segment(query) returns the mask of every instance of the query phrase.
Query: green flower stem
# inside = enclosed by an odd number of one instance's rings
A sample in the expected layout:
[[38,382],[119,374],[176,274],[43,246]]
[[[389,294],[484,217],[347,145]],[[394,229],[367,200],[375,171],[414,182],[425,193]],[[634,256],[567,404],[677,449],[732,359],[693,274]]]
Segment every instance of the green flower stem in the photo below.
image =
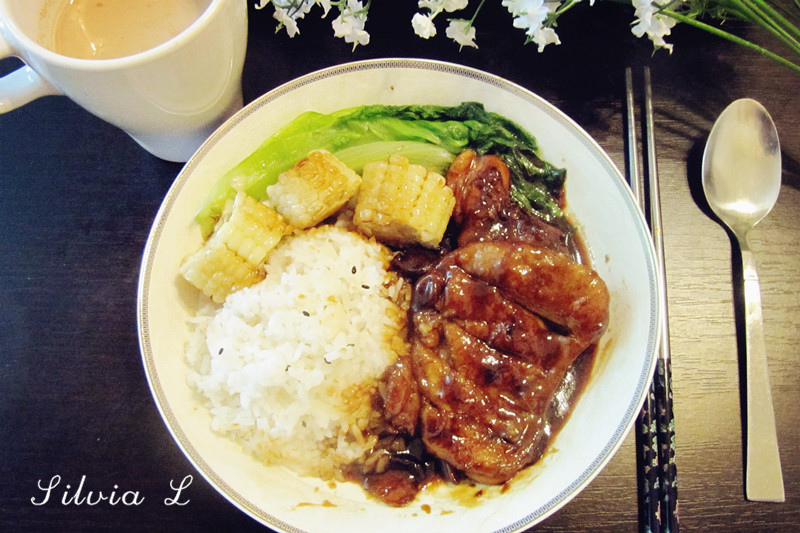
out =
[[758,1],[742,0],[738,0],[738,3],[743,9],[747,15],[746,19],[756,23],[780,40],[796,53],[800,55],[800,43],[782,26],[770,15],[766,14],[762,9],[764,3],[760,6]]
[[[800,38],[800,28],[795,24],[800,23],[800,16],[795,16],[798,22],[793,22],[786,18],[780,11],[776,9],[765,0],[751,0],[756,4],[760,6],[774,22],[798,38]],[[799,9],[800,7],[800,3],[796,0],[794,1]]]
[[800,29],[765,0],[733,0],[727,1],[723,0],[719,4],[728,14],[740,19],[756,23],[782,41],[796,53],[800,54]]
[[556,10],[547,17],[548,20],[552,19],[553,23],[561,15],[582,1],[580,0],[565,0]]
[[751,42],[722,30],[714,26],[709,25],[671,10],[664,10],[661,13],[678,21],[708,32],[714,35],[751,49],[760,53],[794,70],[800,74],[800,64],[795,63],[766,49]]
[[472,27],[476,19],[478,14],[483,6],[485,2],[485,0],[481,0],[472,17],[469,21],[468,28]]

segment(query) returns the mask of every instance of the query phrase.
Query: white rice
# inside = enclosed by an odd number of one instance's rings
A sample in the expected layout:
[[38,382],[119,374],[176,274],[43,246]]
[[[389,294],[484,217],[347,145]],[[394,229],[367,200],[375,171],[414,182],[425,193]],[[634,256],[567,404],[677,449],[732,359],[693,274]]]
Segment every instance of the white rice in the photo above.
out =
[[338,467],[357,458],[370,449],[375,439],[364,436],[364,431],[378,416],[370,402],[380,375],[405,347],[404,333],[409,288],[401,278],[386,272],[392,255],[384,246],[343,229],[325,225],[284,239],[268,258],[264,281],[230,295],[221,309],[210,305],[198,313],[187,350],[191,383],[206,400],[215,430],[234,439],[269,464],[283,464],[300,473],[329,478],[337,477]]

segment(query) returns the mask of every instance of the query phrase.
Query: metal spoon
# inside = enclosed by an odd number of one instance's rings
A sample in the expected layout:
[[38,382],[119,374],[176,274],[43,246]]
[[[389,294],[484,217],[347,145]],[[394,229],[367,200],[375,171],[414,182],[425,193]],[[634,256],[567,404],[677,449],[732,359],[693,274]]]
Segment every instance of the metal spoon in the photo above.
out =
[[777,200],[781,183],[781,164],[779,140],[773,121],[762,105],[751,99],[740,99],[729,105],[718,118],[709,136],[703,157],[702,183],[709,205],[719,218],[732,230],[738,241],[742,256],[745,308],[746,340],[747,424],[745,490],[746,499],[754,501],[784,502],[785,498],[767,365],[759,284],[755,261],[747,240],[749,231],[768,214]]

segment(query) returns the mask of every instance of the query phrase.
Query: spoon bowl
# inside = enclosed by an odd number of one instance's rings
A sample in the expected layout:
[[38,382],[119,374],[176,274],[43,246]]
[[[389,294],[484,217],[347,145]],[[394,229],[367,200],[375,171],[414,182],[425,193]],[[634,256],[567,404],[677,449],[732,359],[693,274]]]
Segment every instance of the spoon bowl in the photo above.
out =
[[746,233],[768,214],[777,200],[781,183],[781,169],[780,146],[776,129],[770,115],[760,103],[751,99],[740,99],[729,105],[718,118],[710,134],[703,157],[703,188],[710,206],[717,216],[736,233]]
[[730,228],[737,239],[742,256],[742,270],[744,283],[746,358],[746,450],[745,491],[747,499],[755,501],[783,502],[785,499],[767,362],[759,284],[755,261],[748,243],[748,234],[769,212],[777,201],[781,184],[781,161],[779,140],[773,121],[762,105],[751,99],[740,99],[729,105],[718,118],[709,136],[703,156],[702,171],[702,184],[709,205],[722,222]]

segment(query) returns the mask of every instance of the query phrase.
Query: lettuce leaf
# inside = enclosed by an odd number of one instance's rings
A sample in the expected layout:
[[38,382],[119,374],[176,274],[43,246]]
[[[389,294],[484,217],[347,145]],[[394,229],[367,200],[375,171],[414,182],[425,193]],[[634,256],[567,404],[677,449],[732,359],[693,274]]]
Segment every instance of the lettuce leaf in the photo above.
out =
[[418,141],[377,141],[371,143],[361,144],[347,147],[334,153],[334,155],[357,173],[361,174],[366,163],[375,161],[388,160],[391,155],[401,153],[408,158],[410,162],[421,165],[440,174],[445,174],[455,156],[445,149],[437,145]]
[[[466,102],[458,106],[414,105],[399,106],[369,105],[350,108],[327,114],[312,112],[303,113],[269,138],[250,155],[219,179],[195,217],[205,236],[210,234],[228,199],[233,198],[237,189],[242,189],[258,200],[266,199],[266,188],[277,181],[278,176],[315,148],[352,156],[357,167],[372,150],[377,154],[388,149],[399,150],[413,162],[424,164],[432,159],[444,168],[447,157],[442,151],[450,154],[450,160],[468,147],[481,154],[491,153],[503,158],[511,170],[513,196],[525,206],[548,220],[563,218],[560,201],[565,172],[540,159],[536,138],[512,121],[496,113],[486,111],[482,103]],[[432,150],[421,149],[421,145],[430,145]],[[362,146],[361,152],[353,149]]]

